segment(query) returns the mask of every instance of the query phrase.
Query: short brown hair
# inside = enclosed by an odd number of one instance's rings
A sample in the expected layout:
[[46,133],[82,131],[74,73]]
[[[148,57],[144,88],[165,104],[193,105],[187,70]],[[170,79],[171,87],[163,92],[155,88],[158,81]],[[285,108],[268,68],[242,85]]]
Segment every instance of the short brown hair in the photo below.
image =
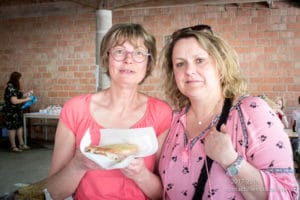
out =
[[111,48],[118,45],[123,43],[126,41],[130,41],[133,45],[137,45],[137,41],[141,39],[151,55],[149,57],[146,74],[142,82],[151,74],[156,63],[157,52],[156,45],[156,41],[154,37],[145,30],[143,26],[139,24],[129,23],[122,23],[120,24],[116,24],[111,27],[105,35],[102,40],[100,50],[100,61],[101,65],[106,71],[109,77],[108,65],[109,67],[109,57],[108,53]]

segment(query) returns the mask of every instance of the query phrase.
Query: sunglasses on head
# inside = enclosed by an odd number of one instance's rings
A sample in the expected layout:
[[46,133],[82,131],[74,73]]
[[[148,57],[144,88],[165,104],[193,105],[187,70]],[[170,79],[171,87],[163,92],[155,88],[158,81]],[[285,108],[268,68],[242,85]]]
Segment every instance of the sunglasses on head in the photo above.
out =
[[206,32],[212,34],[213,34],[213,32],[210,26],[209,25],[201,24],[199,25],[192,26],[190,27],[186,27],[178,30],[173,33],[171,37],[174,39],[177,36],[181,33],[189,31],[201,31]]

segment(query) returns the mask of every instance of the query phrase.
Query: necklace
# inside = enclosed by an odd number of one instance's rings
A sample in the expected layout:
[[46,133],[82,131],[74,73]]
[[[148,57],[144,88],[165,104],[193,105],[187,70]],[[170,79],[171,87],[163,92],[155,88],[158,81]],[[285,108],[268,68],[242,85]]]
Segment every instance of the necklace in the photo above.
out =
[[221,100],[222,99],[218,100],[218,101],[212,110],[207,116],[208,116],[208,118],[207,117],[205,121],[204,121],[199,120],[198,123],[199,127],[200,126],[203,124],[205,123],[203,122],[206,122],[207,119],[211,118],[209,117],[213,115]]

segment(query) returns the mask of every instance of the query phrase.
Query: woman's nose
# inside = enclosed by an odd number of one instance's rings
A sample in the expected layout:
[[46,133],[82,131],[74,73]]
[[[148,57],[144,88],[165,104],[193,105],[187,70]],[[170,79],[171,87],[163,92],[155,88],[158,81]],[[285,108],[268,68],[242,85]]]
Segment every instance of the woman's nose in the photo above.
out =
[[129,62],[132,63],[133,61],[133,52],[131,52],[127,51],[125,55],[125,62]]
[[187,63],[186,66],[186,73],[187,75],[191,75],[196,73],[196,69],[194,65],[189,63]]

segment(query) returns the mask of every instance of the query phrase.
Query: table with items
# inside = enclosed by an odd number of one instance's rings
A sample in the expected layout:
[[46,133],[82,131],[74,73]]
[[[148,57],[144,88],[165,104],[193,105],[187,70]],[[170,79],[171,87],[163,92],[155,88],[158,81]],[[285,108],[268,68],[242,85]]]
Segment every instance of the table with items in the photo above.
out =
[[298,138],[298,133],[293,131],[292,129],[284,129],[285,131],[288,135],[290,139],[297,138]]
[[27,144],[27,119],[30,118],[40,119],[43,120],[42,126],[45,126],[45,138],[47,141],[48,133],[48,128],[47,130],[48,122],[47,124],[48,119],[59,119],[59,113],[45,113],[37,112],[34,112],[30,113],[24,113],[23,117],[24,131],[24,143]]

